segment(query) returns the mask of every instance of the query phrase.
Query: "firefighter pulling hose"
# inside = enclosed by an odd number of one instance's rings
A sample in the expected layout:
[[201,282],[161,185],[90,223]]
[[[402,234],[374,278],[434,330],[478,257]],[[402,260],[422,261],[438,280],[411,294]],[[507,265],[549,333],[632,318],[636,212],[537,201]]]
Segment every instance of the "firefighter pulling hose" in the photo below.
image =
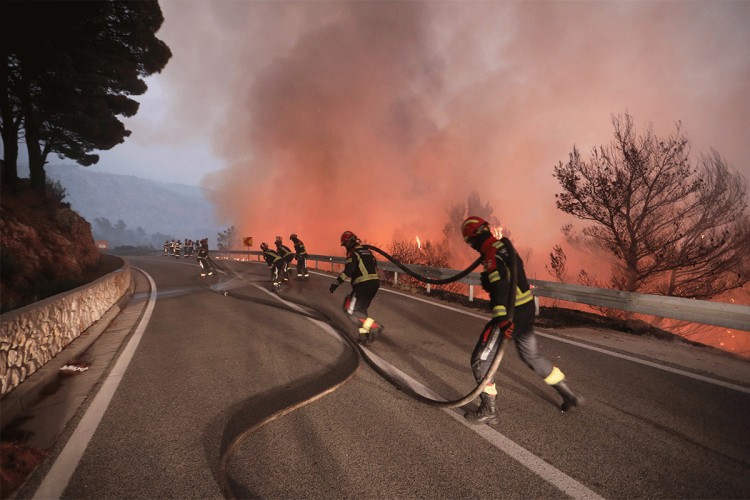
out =
[[[482,284],[490,294],[494,314],[479,340],[472,356],[472,368],[478,383],[474,390],[462,398],[454,401],[438,401],[423,396],[404,386],[379,367],[361,346],[351,340],[345,331],[335,325],[335,321],[319,310],[314,314],[296,310],[292,312],[318,320],[322,319],[332,326],[351,347],[358,358],[363,357],[369,365],[388,382],[417,400],[432,406],[443,408],[453,408],[465,405],[481,394],[482,403],[477,410],[465,412],[465,418],[474,423],[497,423],[498,419],[495,405],[494,376],[502,360],[506,344],[511,338],[515,340],[523,360],[563,396],[562,412],[580,404],[584,401],[572,393],[565,382],[561,371],[536,354],[536,343],[533,335],[533,302],[521,262],[507,238],[499,240],[492,237],[486,222],[478,218],[469,218],[464,223],[462,230],[466,242],[482,254],[485,270],[482,274]],[[236,435],[222,452],[219,462],[219,473],[222,490],[226,498],[236,498],[228,473],[228,465],[231,457],[239,446],[254,432],[263,426],[333,392],[351,379],[359,366],[358,361],[356,367],[340,380],[320,393],[301,399],[274,413]],[[500,267],[505,271],[505,276],[510,283],[506,290],[516,291],[503,306],[497,302],[501,282]],[[526,316],[515,330],[513,321],[516,306],[525,307],[531,303],[532,311],[530,319]],[[279,307],[276,303],[232,294],[231,296]],[[293,303],[307,307],[309,305],[287,298]],[[502,266],[498,266],[497,258],[502,258]],[[229,296],[229,291],[223,291],[224,296]],[[475,263],[466,274],[479,264]],[[332,293],[338,284],[331,286]],[[546,373],[547,364],[552,368]],[[493,359],[487,367],[487,359]]]
[[[353,232],[347,231],[342,234],[341,243],[347,250],[347,257],[351,255],[350,268],[357,271],[343,272],[331,286],[331,294],[348,277],[353,277],[353,283],[360,276],[377,275],[365,264],[372,256],[359,259],[361,250],[372,250],[380,253],[413,277],[435,284],[444,284],[456,281],[467,275],[480,264],[484,263],[484,270],[481,274],[482,287],[490,294],[492,318],[485,326],[472,354],[471,365],[477,385],[472,391],[462,398],[450,401],[435,400],[417,393],[393,378],[369,358],[364,350],[358,346],[359,352],[372,368],[392,385],[419,401],[439,408],[453,408],[463,406],[480,396],[481,402],[479,410],[466,412],[465,417],[474,423],[497,423],[495,374],[503,357],[507,342],[513,339],[523,362],[543,378],[545,382],[558,392],[563,399],[560,409],[564,412],[583,404],[584,400],[571,390],[562,371],[538,353],[536,339],[533,331],[534,309],[533,297],[523,268],[523,264],[510,241],[506,238],[497,239],[492,234],[486,221],[479,217],[468,217],[462,225],[462,234],[466,243],[479,252],[480,256],[469,268],[451,277],[439,280],[419,276],[376,247],[362,244]],[[363,331],[366,326],[383,328],[367,315],[368,300],[363,300],[367,304],[354,314],[354,309],[347,300],[344,305],[351,317],[360,327],[360,340],[367,345],[370,331]],[[378,280],[369,279],[362,282],[372,282],[365,291],[365,299],[369,296],[371,301],[378,289]],[[348,298],[357,296],[355,288]],[[345,332],[338,328],[338,332],[345,336]]]

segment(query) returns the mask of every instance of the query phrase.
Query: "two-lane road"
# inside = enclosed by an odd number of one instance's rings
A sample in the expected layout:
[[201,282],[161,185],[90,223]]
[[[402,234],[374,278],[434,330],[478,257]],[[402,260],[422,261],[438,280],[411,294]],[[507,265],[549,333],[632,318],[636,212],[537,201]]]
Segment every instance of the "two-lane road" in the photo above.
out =
[[[76,443],[76,433],[50,458],[42,493],[72,498],[220,498],[224,479],[239,497],[296,498],[563,498],[750,498],[750,389],[739,383],[692,377],[680,367],[639,362],[582,344],[555,340],[554,335],[539,336],[542,352],[567,374],[572,386],[586,398],[585,408],[567,415],[558,412],[558,396],[518,360],[514,347],[505,354],[498,381],[501,423],[493,426],[467,426],[460,409],[442,410],[418,402],[377,375],[322,317],[333,319],[333,327],[352,329],[339,308],[346,291],[327,292],[332,278],[313,273],[309,281],[292,281],[280,295],[270,293],[269,272],[263,264],[219,262],[228,272],[201,280],[193,260],[157,257],[130,259],[153,282],[154,290],[141,291],[140,308],[153,307],[134,327],[132,355],[119,379],[88,440]],[[448,399],[457,399],[475,387],[469,367],[470,352],[485,320],[476,313],[381,289],[369,312],[387,326],[384,336],[365,352],[413,386]],[[273,418],[290,405],[301,405],[295,411]],[[337,389],[303,406],[332,386]],[[69,477],[58,472],[68,463]],[[92,403],[80,413],[97,411]],[[248,433],[269,416],[268,422]]]

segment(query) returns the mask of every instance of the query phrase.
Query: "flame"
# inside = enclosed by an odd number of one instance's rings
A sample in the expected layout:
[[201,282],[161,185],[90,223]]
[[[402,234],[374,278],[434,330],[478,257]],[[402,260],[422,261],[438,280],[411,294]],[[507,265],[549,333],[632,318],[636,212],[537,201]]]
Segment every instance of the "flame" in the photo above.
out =
[[492,232],[495,237],[498,238],[498,239],[503,237],[503,229],[501,226],[497,226],[493,228],[492,227]]
[[416,242],[419,249],[421,250],[421,242],[419,237],[417,234],[416,238]]

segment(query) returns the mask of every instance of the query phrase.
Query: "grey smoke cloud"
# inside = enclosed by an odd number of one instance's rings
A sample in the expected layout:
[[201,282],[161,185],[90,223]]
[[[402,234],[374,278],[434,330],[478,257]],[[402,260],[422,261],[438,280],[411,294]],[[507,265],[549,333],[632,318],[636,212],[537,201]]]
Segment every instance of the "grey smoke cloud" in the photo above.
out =
[[258,242],[296,231],[315,253],[337,251],[337,239],[342,230],[352,230],[374,243],[386,244],[395,237],[439,239],[449,205],[465,200],[473,189],[491,204],[520,247],[529,248],[541,276],[546,255],[560,238],[559,227],[568,219],[553,206],[558,187],[551,170],[558,161],[565,161],[574,144],[585,152],[612,139],[611,115],[629,112],[642,129],[651,123],[657,133],[669,134],[680,119],[696,153],[716,149],[750,179],[750,50],[750,2],[209,2],[162,0],[166,20],[162,34],[175,56],[162,76],[171,111],[166,134],[209,139],[224,168],[206,178],[222,217]]

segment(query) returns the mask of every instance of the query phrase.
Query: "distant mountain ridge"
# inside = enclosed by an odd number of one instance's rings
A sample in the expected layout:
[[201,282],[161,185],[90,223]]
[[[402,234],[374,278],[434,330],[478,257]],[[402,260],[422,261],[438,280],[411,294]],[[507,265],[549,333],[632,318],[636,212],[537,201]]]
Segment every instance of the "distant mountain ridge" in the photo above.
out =
[[[95,237],[100,230],[95,220],[99,218],[107,218],[114,227],[121,219],[129,230],[144,234],[173,239],[197,239],[208,238],[211,242],[222,229],[216,220],[214,207],[207,197],[204,188],[175,183],[164,183],[127,175],[120,175],[98,172],[95,167],[82,167],[75,165],[50,165],[45,168],[50,180],[59,182],[66,192],[64,201],[91,224]],[[117,244],[140,244],[136,241],[121,242]],[[144,231],[137,231],[139,227]]]

